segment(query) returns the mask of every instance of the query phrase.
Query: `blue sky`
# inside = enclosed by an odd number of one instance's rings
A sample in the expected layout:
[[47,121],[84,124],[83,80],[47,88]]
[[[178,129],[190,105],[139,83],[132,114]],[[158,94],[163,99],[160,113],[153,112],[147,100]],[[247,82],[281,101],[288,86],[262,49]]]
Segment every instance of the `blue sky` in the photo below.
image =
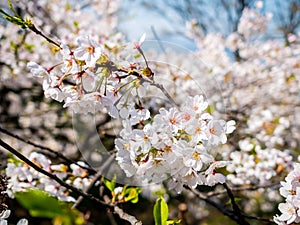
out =
[[[155,39],[151,27],[153,27],[155,31],[161,40],[171,42],[171,43],[184,45],[186,48],[193,49],[195,48],[194,42],[190,39],[182,35],[185,31],[185,27],[181,25],[177,24],[172,21],[171,22],[166,20],[164,15],[161,15],[155,11],[147,9],[134,1],[129,0],[122,1],[122,11],[119,18],[119,24],[118,28],[127,35],[129,41],[137,40],[141,37],[143,33],[147,34],[147,40]],[[176,15],[171,15],[176,22]],[[173,13],[170,11],[166,10],[166,13]],[[157,4],[161,4],[161,1],[157,1]]]
[[[160,39],[166,41],[183,45],[191,50],[195,48],[193,41],[188,38],[183,36],[185,28],[178,16],[166,7],[165,7],[164,13],[168,15],[174,21],[168,21],[164,15],[160,15],[157,11],[147,8],[140,4],[138,0],[121,0],[121,8],[119,29],[128,36],[129,41],[138,40],[143,33],[147,33],[147,39],[154,39],[153,34],[150,27],[153,26]],[[262,9],[262,13],[268,12],[277,13],[279,12],[284,14],[285,10],[288,5],[286,0],[284,1],[264,0],[264,6]],[[211,1],[207,0],[207,10],[212,12],[212,17],[216,16],[220,20],[216,22],[219,27],[222,27],[222,22],[224,18],[222,18],[222,11],[217,11],[218,15],[214,15],[213,11],[218,5],[217,1]],[[269,23],[268,38],[278,38],[280,34],[277,30],[279,20],[277,19],[280,17],[275,17],[274,21]],[[152,0],[150,4],[155,4],[163,7],[163,1],[159,0]],[[277,8],[275,2],[280,2],[280,6]],[[229,2],[231,0],[225,0]]]

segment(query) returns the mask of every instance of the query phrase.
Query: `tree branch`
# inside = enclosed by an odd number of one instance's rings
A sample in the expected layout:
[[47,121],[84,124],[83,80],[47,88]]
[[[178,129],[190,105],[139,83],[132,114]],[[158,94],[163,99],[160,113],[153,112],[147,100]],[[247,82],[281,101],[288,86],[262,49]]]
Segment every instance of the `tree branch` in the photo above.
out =
[[239,224],[244,225],[250,225],[245,219],[239,207],[235,201],[235,198],[231,190],[225,182],[223,185],[223,186],[226,190],[229,197],[230,198],[233,210],[238,218],[239,220]]
[[274,221],[272,219],[260,217],[248,215],[244,213],[242,213],[240,214],[246,218],[253,220],[256,220],[265,222],[269,224],[274,224]]
[[42,36],[42,37],[50,43],[58,47],[59,48],[61,48],[59,43],[57,42],[56,42],[48,37],[43,33],[39,30],[38,30],[34,24],[28,24],[27,27],[32,31],[38,35]]
[[50,153],[52,156],[63,159],[65,161],[70,164],[75,164],[82,168],[87,170],[88,171],[93,174],[97,173],[96,172],[93,168],[89,167],[86,167],[79,164],[75,161],[68,158],[59,152],[52,149],[35,143],[29,140],[25,140],[25,139],[15,134],[14,134],[7,130],[1,127],[0,128],[0,132],[5,134],[16,139],[33,146],[42,150],[43,153]]
[[2,140],[0,138],[0,146],[1,146],[8,151],[30,166],[37,171],[54,180],[62,186],[70,190],[74,193],[80,196],[82,196],[93,201],[98,203],[99,204],[109,207],[111,207],[113,206],[102,201],[92,195],[86,193],[66,183],[55,175],[46,171],[34,163],[18,151],[17,150],[13,148]]
[[120,218],[127,221],[132,225],[142,225],[142,222],[139,220],[138,220],[133,216],[126,213],[120,208],[118,206],[114,206],[114,212],[118,214]]
[[[255,191],[261,188],[276,188],[280,187],[280,183],[274,183],[270,184],[264,185],[259,185],[247,187],[241,187],[231,188],[232,193],[233,192],[246,191]],[[214,191],[207,193],[207,197],[211,197],[224,194],[228,192],[225,190],[221,190],[219,191]]]
[[185,188],[189,190],[194,194],[200,199],[204,201],[217,209],[230,219],[235,221],[238,222],[238,219],[234,213],[226,209],[226,208],[219,204],[215,202],[198,191],[189,187],[185,186]]
[[0,146],[1,146],[5,149],[10,152],[21,160],[23,161],[37,171],[54,180],[62,186],[70,190],[74,193],[85,198],[104,206],[108,207],[109,208],[113,208],[115,213],[119,215],[121,219],[125,220],[129,222],[133,225],[142,225],[142,222],[137,219],[133,216],[128,214],[121,209],[116,205],[113,205],[100,200],[92,195],[78,189],[66,183],[55,175],[48,172],[41,168],[37,165],[35,164],[22,154],[18,151],[0,139]]
[[[232,220],[236,222],[241,225],[242,224],[249,224],[248,222],[244,223],[242,222],[240,217],[243,217],[242,221],[243,220],[245,221],[244,217],[252,220],[256,220],[267,223],[268,224],[272,224],[274,223],[272,219],[267,218],[259,217],[248,215],[244,213],[239,210],[240,212],[239,218],[235,210],[229,210],[224,207],[211,199],[211,196],[207,196],[194,189],[188,188],[190,187],[185,186],[186,189],[189,190],[194,194],[200,199],[204,201],[218,210],[226,216]],[[227,190],[226,188],[226,191],[228,194]],[[232,194],[231,198],[233,196]]]
[[[112,154],[106,161],[99,169],[97,173],[94,176],[91,183],[85,188],[84,192],[88,193],[95,184],[101,177],[103,173],[103,172],[110,164],[113,161],[115,154]],[[83,196],[80,196],[77,200],[72,207],[73,208],[77,208],[82,201],[83,200]]]

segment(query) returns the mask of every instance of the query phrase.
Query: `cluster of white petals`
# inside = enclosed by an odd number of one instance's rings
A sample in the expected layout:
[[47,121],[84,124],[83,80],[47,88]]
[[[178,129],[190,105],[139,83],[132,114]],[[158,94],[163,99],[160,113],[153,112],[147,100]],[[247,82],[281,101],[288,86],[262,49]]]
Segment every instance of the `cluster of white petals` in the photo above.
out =
[[[43,190],[52,195],[63,201],[73,202],[76,200],[71,196],[69,195],[69,191],[64,187],[55,181],[44,175],[40,173],[26,164],[22,162],[11,162],[7,164],[6,172],[8,179],[8,189],[7,193],[9,197],[13,198],[15,192],[25,191],[28,189],[38,189]],[[47,157],[40,153],[32,152],[28,158],[34,163],[40,167],[44,170],[57,176],[58,178],[63,180],[67,183],[77,188],[81,189],[85,188],[92,182],[92,178],[85,169],[79,166],[80,165],[84,167],[86,164],[82,162],[78,162],[79,165],[75,164],[71,164],[69,167],[63,164],[53,164]]]
[[[7,225],[8,223],[8,221],[7,220],[11,213],[11,210],[8,209],[3,211],[0,214],[0,225]],[[16,225],[28,225],[28,220],[26,219],[21,219],[21,221],[20,219]]]
[[216,161],[212,148],[217,145],[226,143],[227,139],[226,134],[233,131],[233,122],[226,122],[222,120],[215,120],[210,114],[205,111],[208,105],[202,96],[197,95],[193,97],[189,97],[184,105],[180,109],[174,108],[167,109],[161,108],[151,121],[143,121],[144,125],[135,128],[128,119],[123,121],[124,128],[120,133],[120,137],[115,140],[117,152],[117,159],[122,169],[126,172],[127,176],[133,176],[143,181],[156,183],[165,180],[169,180],[169,187],[175,190],[180,193],[184,184],[194,189],[198,185],[207,185],[212,186],[216,184],[225,182],[225,177],[221,173],[217,173],[215,169],[226,166],[229,162],[221,161]]
[[280,203],[278,207],[281,213],[281,215],[275,215],[274,220],[277,224],[282,225],[290,224],[295,223],[299,223],[300,221],[300,170],[300,166],[299,162],[294,164],[294,169],[288,174],[284,181],[281,182],[280,194],[285,198],[285,202],[284,203]]
[[227,166],[227,170],[230,172],[226,178],[236,185],[267,185],[271,183],[274,178],[284,171],[290,171],[292,167],[293,161],[293,157],[289,153],[289,151],[282,151],[278,149],[272,148],[262,148],[259,144],[251,142],[251,140],[246,139],[239,142],[240,151],[232,151],[229,155],[230,165]]
[[[34,24],[46,34],[54,34],[54,36],[60,37],[60,41],[65,42],[73,39],[75,45],[78,36],[86,36],[87,32],[101,36],[105,39],[107,35],[113,33],[117,25],[117,18],[115,14],[119,7],[119,0],[112,1],[108,0],[94,1],[86,0],[78,1],[60,0],[52,0],[46,1],[42,0],[36,1],[31,1],[22,0],[14,2],[14,7],[27,10],[22,11],[24,18],[34,18]],[[3,69],[4,73],[0,80],[11,80],[17,75],[19,79],[15,79],[16,85],[22,86],[26,82],[31,81],[30,76],[26,76],[26,63],[30,61],[34,61],[39,63],[43,62],[47,62],[55,64],[56,60],[52,53],[56,51],[52,46],[47,46],[42,39],[36,38],[36,34],[25,32],[21,29],[17,30],[15,24],[8,23],[0,27],[1,44],[0,49],[1,54],[5,55],[1,60],[4,66]],[[112,37],[107,43],[109,47],[114,47],[114,42]],[[18,50],[17,55],[18,61],[14,52],[18,45]],[[80,41],[81,46],[90,42]],[[89,5],[89,11],[83,8]],[[20,45],[21,42],[25,45]],[[20,73],[23,76],[18,76]]]
[[[105,95],[100,93],[97,89],[97,85],[100,85],[104,78],[94,73],[94,70],[96,61],[100,58],[102,52],[99,44],[96,39],[95,39],[90,36],[82,36],[77,39],[78,45],[73,52],[67,45],[63,44],[61,46],[61,51],[62,62],[64,65],[59,73],[52,71],[54,67],[47,70],[41,66],[34,62],[29,62],[27,65],[28,68],[35,76],[43,78],[43,87],[45,96],[60,102],[64,102],[64,107],[69,107],[76,113],[80,112],[85,113],[99,111],[110,112],[112,116],[117,116],[114,112],[115,109],[114,104],[117,94],[112,93],[111,90],[107,90]],[[75,85],[65,85],[64,80],[71,75]]]
[[[263,15],[258,10],[246,8],[241,17],[236,31],[225,38],[219,34],[204,34],[194,20],[187,24],[190,36],[194,38],[199,50],[183,54],[167,49],[165,54],[146,52],[143,61],[141,46],[146,37],[144,35],[133,51],[133,46],[125,47],[124,38],[120,33],[110,34],[115,25],[115,20],[99,19],[99,23],[94,23],[95,19],[90,12],[80,10],[80,3],[74,7],[68,5],[66,0],[32,1],[27,8],[47,7],[55,24],[61,24],[56,31],[47,26],[43,27],[46,33],[56,33],[61,38],[55,48],[39,48],[43,43],[29,34],[24,36],[24,44],[27,49],[19,48],[18,63],[14,62],[16,55],[12,46],[17,45],[21,40],[6,38],[14,36],[9,23],[6,28],[0,27],[1,44],[0,51],[5,57],[1,61],[4,66],[2,79],[7,79],[6,74],[23,74],[22,69],[26,64],[33,76],[41,79],[45,96],[59,102],[76,113],[97,113],[120,119],[122,124],[119,135],[115,140],[116,159],[128,177],[133,177],[143,183],[159,183],[166,180],[169,188],[181,193],[185,185],[193,189],[199,185],[213,186],[228,180],[233,186],[268,185],[277,182],[284,174],[288,173],[280,189],[280,194],[285,198],[285,202],[278,205],[281,214],[274,217],[275,222],[282,225],[300,223],[300,164],[292,164],[294,149],[299,149],[300,80],[298,75],[300,71],[299,56],[300,52],[299,37],[294,34],[288,35],[289,44],[274,40],[258,41],[254,39],[265,32],[271,16],[267,14]],[[13,193],[31,188],[39,188],[64,201],[75,201],[67,189],[23,163],[14,161],[8,163],[6,170],[9,187],[9,196],[14,197]],[[61,164],[54,164],[44,155],[34,152],[29,155],[29,159],[45,170],[54,174],[65,182],[82,190],[90,184],[92,177],[81,167],[75,164],[68,166]],[[104,0],[100,2],[91,1],[92,5],[100,15],[113,14],[118,6],[117,1]],[[227,135],[235,129],[235,123],[232,119],[236,120],[238,128],[232,142],[227,143]],[[164,91],[156,87],[164,87],[175,102],[172,107],[167,96],[162,96]],[[33,23],[43,26],[43,15],[39,15]],[[8,217],[9,211],[0,216],[0,224]],[[262,9],[262,0],[255,3],[257,9]],[[211,109],[201,94],[205,94],[210,101]],[[17,80],[23,86],[25,74]],[[156,75],[150,75],[145,72],[151,69]],[[115,126],[111,120],[104,125]],[[53,117],[48,122],[54,126]],[[28,44],[28,36],[31,40],[33,45]],[[217,116],[226,120],[216,120]],[[226,169],[226,177],[221,173]],[[18,1],[21,5],[28,2]],[[34,123],[28,122],[28,127]],[[219,144],[225,148],[218,148]],[[117,126],[112,129],[118,130]]]
[[268,22],[270,19],[271,15],[265,15],[267,16],[262,15],[258,12],[255,10],[246,8],[244,10],[238,26],[238,33],[243,36],[243,38],[247,39],[247,40],[251,38],[252,36],[264,33],[268,24]]

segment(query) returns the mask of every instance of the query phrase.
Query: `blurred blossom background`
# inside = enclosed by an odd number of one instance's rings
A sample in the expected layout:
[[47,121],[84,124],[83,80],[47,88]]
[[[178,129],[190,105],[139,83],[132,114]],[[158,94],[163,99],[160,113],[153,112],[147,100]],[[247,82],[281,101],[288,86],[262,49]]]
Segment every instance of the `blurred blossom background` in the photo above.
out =
[[265,14],[271,18],[266,31],[258,36],[262,39],[282,39],[287,40],[291,33],[295,35],[299,32],[299,2],[294,0],[281,1],[265,0],[261,1],[247,0],[226,0],[208,1],[204,0],[168,1],[157,1],[125,0],[121,2],[119,14],[120,21],[118,28],[127,35],[130,40],[136,39],[146,32],[149,38],[154,38],[152,26],[161,40],[177,43],[191,49],[196,49],[192,39],[188,38],[186,26],[191,21],[199,26],[203,34],[214,33],[219,33],[226,37],[237,30],[239,21],[242,15],[242,11],[246,8],[258,10],[260,13]]
[[[291,180],[298,175],[300,144],[300,0],[214,0],[180,0],[176,1],[158,0],[147,1],[143,0],[83,0],[14,0],[13,5],[21,16],[32,18],[35,25],[52,38],[73,47],[78,45],[77,37],[89,34],[98,39],[117,66],[134,67],[135,59],[140,69],[145,63],[132,46],[146,33],[146,38],[142,48],[157,81],[164,86],[179,105],[185,105],[188,96],[203,95],[210,106],[205,110],[216,118],[234,122],[228,123],[226,129],[235,130],[222,145],[211,150],[215,160],[231,162],[217,171],[223,174],[234,191],[236,199],[243,212],[256,218],[248,217],[250,224],[288,224],[300,222],[299,181]],[[6,21],[1,16],[0,25],[0,138],[31,159],[59,176],[69,184],[81,189],[90,185],[96,172],[107,159],[97,153],[116,154],[115,139],[120,138],[120,131],[127,132],[122,121],[113,120],[105,110],[98,112],[91,117],[75,117],[72,110],[85,111],[89,106],[66,101],[43,75],[48,67],[59,73],[56,65],[61,65],[68,69],[73,62],[67,60],[62,62],[58,47],[51,45],[39,36]],[[169,206],[169,218],[181,220],[183,225],[236,224],[187,188],[180,194],[167,188],[167,183],[144,186],[138,204],[129,204],[122,207],[147,224],[155,224],[151,213],[157,196],[163,196]],[[1,151],[0,171],[8,176],[8,206],[12,211],[9,221],[14,225],[22,218],[27,218],[30,224],[54,224],[50,218],[36,218],[14,197],[14,193],[29,187],[40,189],[64,201],[73,202],[76,197],[70,195],[69,191],[37,173],[5,151]],[[120,224],[124,222],[103,207],[97,208],[87,201],[78,208],[87,224]],[[220,185],[210,187],[198,185],[196,189],[225,208],[230,208],[229,198]],[[158,100],[156,90],[148,89],[144,103],[149,106],[149,113],[159,113],[159,107],[171,107],[164,98]],[[62,154],[64,158],[36,145],[28,144],[28,140]],[[103,194],[103,180],[91,191]],[[0,7],[8,12],[7,0],[0,0]],[[95,82],[95,77],[85,73],[86,82]],[[112,191],[116,202],[120,188]],[[72,78],[65,83],[67,87],[74,85]],[[74,89],[66,89],[64,94],[73,93]],[[88,170],[81,168],[90,165],[94,165]],[[93,85],[84,84],[92,91]],[[26,64],[33,61],[30,69]],[[143,83],[136,86],[145,88]]]

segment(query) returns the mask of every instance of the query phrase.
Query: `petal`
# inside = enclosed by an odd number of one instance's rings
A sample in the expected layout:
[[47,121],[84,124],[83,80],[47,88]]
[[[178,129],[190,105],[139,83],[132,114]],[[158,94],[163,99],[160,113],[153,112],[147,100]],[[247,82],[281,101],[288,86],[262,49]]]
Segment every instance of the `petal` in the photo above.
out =
[[141,46],[144,42],[146,38],[146,33],[144,33],[141,37],[139,41],[139,46]]

